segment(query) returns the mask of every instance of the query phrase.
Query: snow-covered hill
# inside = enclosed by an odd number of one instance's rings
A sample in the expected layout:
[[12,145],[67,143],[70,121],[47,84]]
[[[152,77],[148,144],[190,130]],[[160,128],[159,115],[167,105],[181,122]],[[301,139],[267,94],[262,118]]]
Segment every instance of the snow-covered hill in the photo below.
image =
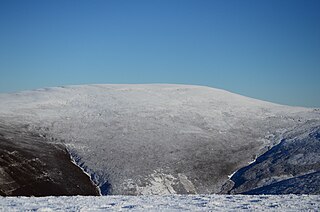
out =
[[[100,187],[102,194],[187,194],[226,193],[234,186],[229,180],[230,175],[254,160],[260,155],[281,141],[288,133],[292,134],[302,127],[307,130],[320,124],[320,110],[278,105],[237,95],[223,90],[200,86],[152,84],[154,85],[88,85],[51,88],[8,94],[0,94],[0,125],[2,129],[17,129],[15,133],[2,133],[6,139],[16,142],[16,138],[22,136],[21,132],[30,133],[44,142],[54,145],[65,145],[77,164],[90,174],[93,181]],[[0,188],[7,182],[0,177]]]

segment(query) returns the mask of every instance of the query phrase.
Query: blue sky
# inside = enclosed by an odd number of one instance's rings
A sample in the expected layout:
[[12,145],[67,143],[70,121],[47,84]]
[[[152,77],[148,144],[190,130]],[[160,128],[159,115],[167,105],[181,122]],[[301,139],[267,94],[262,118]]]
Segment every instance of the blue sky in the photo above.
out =
[[251,97],[289,105],[320,107],[320,0],[314,0],[219,0],[65,0],[0,0],[0,92],[8,92],[45,87],[73,84],[102,83],[177,83],[205,85],[220,88]]

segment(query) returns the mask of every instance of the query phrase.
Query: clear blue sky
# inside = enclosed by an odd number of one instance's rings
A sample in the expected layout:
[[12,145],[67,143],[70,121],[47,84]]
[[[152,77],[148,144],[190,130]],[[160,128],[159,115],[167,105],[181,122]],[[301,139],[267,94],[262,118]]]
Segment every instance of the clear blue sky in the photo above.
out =
[[224,89],[251,97],[284,104],[315,107],[320,107],[320,0],[314,0],[159,0],[0,0],[0,92],[9,92],[44,87],[72,84],[101,83],[176,83],[206,85]]

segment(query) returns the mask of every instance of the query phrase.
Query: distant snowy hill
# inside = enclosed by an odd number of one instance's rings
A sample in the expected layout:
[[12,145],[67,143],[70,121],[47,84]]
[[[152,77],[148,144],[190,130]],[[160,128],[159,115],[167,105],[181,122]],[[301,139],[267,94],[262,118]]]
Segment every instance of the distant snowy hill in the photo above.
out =
[[[35,155],[33,151],[44,151],[47,145],[65,147],[76,163],[90,175],[93,182],[99,186],[102,194],[176,194],[242,193],[288,179],[319,171],[320,157],[319,142],[320,110],[316,109],[283,106],[237,95],[223,90],[199,86],[151,84],[152,85],[88,85],[51,88],[8,94],[0,94],[0,145],[11,142],[10,150],[3,154],[10,154],[23,148],[15,150],[15,145],[28,146],[30,155],[42,162],[44,155]],[[286,141],[292,151],[280,151],[275,154],[281,158],[276,164],[273,160],[274,156],[265,161],[262,166],[255,162],[244,172],[233,173],[246,166],[260,156],[274,150],[275,145],[285,145],[279,141]],[[8,187],[8,181],[15,181],[14,177],[4,177],[0,174],[0,190],[3,195],[12,195],[15,190],[25,185],[20,182],[11,183]],[[8,164],[0,163],[0,171],[8,176],[12,170]],[[48,174],[50,180],[63,186],[64,182],[59,182],[56,172]],[[46,145],[33,143],[31,139],[23,139],[32,137]]]

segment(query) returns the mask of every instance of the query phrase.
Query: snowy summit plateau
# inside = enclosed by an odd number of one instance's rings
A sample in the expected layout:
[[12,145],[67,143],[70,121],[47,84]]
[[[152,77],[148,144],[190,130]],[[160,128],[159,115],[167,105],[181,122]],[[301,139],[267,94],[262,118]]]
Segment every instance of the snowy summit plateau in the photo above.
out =
[[93,195],[121,195],[214,194],[320,194],[320,110],[315,108],[289,107],[249,98],[218,89],[202,86],[159,84],[147,84],[143,85],[90,85],[55,87],[0,95],[0,196]]

